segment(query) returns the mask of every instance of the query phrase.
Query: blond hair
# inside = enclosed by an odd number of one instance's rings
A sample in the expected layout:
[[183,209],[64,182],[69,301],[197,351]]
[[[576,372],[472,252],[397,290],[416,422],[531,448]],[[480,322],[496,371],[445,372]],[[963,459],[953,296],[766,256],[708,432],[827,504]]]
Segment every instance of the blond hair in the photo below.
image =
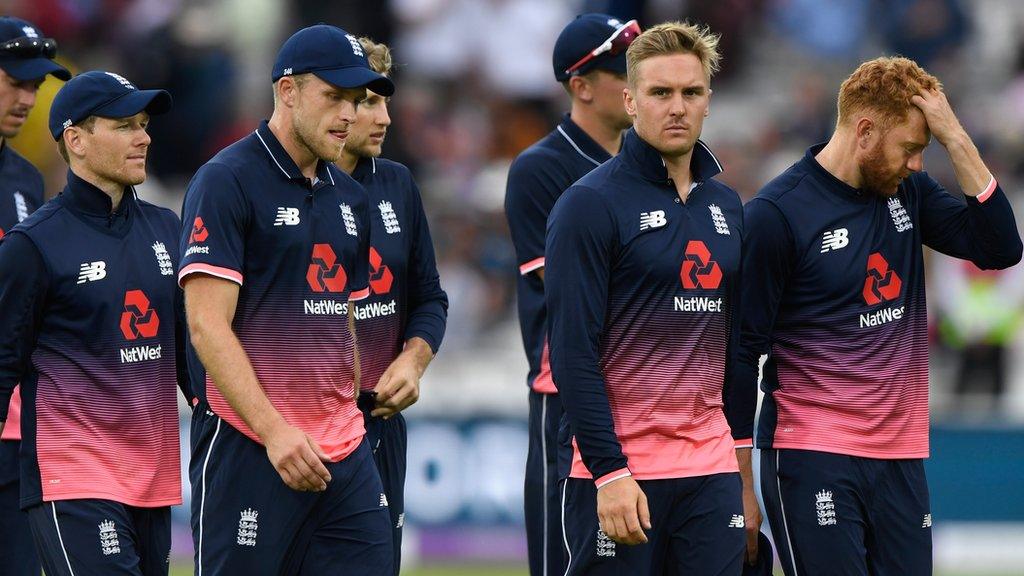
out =
[[856,120],[855,116],[858,112],[869,111],[877,113],[883,128],[887,128],[900,121],[905,120],[912,106],[911,97],[920,92],[935,89],[941,89],[942,85],[938,79],[924,70],[914,61],[904,57],[882,57],[862,63],[842,84],[838,96],[838,125],[847,124]]
[[390,49],[385,43],[378,43],[367,37],[360,37],[358,40],[364,51],[371,67],[377,73],[385,76],[389,76],[392,68],[392,58]]
[[638,76],[640,62],[655,56],[676,54],[694,54],[699,59],[708,78],[718,71],[721,56],[718,50],[720,35],[713,33],[707,26],[675,21],[657,25],[641,33],[630,45],[626,52],[627,62],[627,75],[629,84],[634,87]]

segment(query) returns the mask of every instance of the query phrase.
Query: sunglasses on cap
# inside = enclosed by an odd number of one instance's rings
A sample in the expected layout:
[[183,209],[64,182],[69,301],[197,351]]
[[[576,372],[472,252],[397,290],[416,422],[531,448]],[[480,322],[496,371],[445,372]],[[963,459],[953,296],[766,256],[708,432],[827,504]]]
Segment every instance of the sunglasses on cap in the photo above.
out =
[[51,38],[34,38],[25,36],[13,39],[0,43],[0,54],[10,55],[19,58],[29,58],[41,56],[52,60],[57,55],[57,41]]
[[600,45],[570,67],[565,70],[566,74],[574,74],[582,67],[595,58],[603,54],[608,53],[614,56],[620,54],[625,51],[641,32],[638,22],[634,19],[627,22],[619,27]]

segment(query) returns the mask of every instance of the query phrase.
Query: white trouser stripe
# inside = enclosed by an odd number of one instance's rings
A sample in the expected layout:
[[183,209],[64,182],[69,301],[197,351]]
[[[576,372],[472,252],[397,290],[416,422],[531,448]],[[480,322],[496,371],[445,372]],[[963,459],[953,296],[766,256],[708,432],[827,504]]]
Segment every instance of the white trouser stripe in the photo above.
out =
[[203,570],[202,554],[203,550],[204,520],[205,503],[206,493],[206,472],[213,448],[221,426],[221,420],[218,416],[215,432],[204,460],[201,478],[202,483],[199,522],[198,550],[197,555],[198,563],[197,572],[197,576],[202,576]]
[[780,455],[781,450],[776,450],[776,468],[775,472],[778,491],[779,504],[783,522],[783,527],[785,534],[794,576],[798,576],[795,560],[795,551],[793,547],[784,508],[783,499],[779,477]]
[[63,542],[57,518],[57,515],[55,506],[55,502],[51,502],[54,524],[63,555],[67,564],[70,575],[74,576],[74,572],[71,566],[70,560]]
[[563,576],[568,576],[571,566],[572,559],[571,550],[568,542],[566,525],[565,520],[565,504],[568,479],[564,479],[563,482],[563,487],[561,501],[561,519],[563,540],[568,557],[565,572]]
[[549,538],[548,525],[548,506],[549,502],[548,485],[548,469],[546,435],[546,419],[548,395],[544,394],[542,397],[542,408],[540,422],[540,432],[542,448],[543,490],[543,540],[542,549],[543,565],[542,572],[543,576],[548,576],[548,542]]

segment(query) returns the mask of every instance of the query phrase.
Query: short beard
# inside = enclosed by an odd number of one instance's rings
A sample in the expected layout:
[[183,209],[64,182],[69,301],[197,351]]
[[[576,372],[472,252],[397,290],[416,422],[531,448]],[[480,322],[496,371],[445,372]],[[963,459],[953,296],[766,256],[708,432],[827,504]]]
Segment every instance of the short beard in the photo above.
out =
[[886,163],[881,144],[877,144],[873,149],[869,151],[860,167],[863,182],[862,189],[866,195],[875,197],[888,198],[896,195],[898,191],[898,184],[890,190],[887,185],[893,180],[892,176],[886,174]]
[[315,135],[307,135],[304,124],[299,119],[299,115],[296,113],[292,125],[293,137],[298,144],[305,148],[316,158],[325,162],[336,162],[340,159],[344,145],[338,148],[337,151],[320,149],[316,144]]

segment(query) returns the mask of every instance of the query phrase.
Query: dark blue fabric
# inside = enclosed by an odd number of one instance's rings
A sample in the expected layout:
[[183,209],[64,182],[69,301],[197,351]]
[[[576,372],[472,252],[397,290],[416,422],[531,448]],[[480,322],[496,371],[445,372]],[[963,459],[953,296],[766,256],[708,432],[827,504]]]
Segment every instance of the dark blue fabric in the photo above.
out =
[[563,510],[569,561],[567,576],[621,576],[625,575],[702,576],[735,576],[741,573],[746,541],[742,521],[743,513],[741,481],[738,472],[680,479],[638,481],[648,501],[652,528],[645,531],[649,543],[630,546],[613,542],[600,530],[597,515],[597,490],[592,481],[570,478],[563,482]]
[[762,450],[761,455],[761,484],[763,501],[785,575],[824,574],[842,576],[924,576],[932,574],[932,535],[929,496],[923,460],[882,460],[803,450]]
[[391,525],[394,563],[394,575],[398,576],[400,572],[404,518],[404,489],[407,467],[407,450],[408,438],[405,417],[399,413],[387,419],[369,416],[369,410],[364,410],[364,423],[366,430],[366,440],[373,454],[373,459],[381,479],[385,495],[387,499]]
[[325,24],[318,24],[300,30],[285,41],[277,55],[272,72],[272,80],[275,82],[284,76],[312,72],[325,81],[342,88],[355,88],[365,86],[378,94],[390,97],[394,92],[394,85],[390,79],[373,71],[357,38],[337,27]]
[[[742,212],[738,195],[727,186],[712,179],[722,168],[702,142],[695,147],[690,165],[695,185],[686,204],[682,204],[659,153],[640,139],[632,129],[626,133],[621,153],[581,179],[559,198],[549,218],[546,239],[546,271],[545,284],[552,372],[585,464],[596,479],[627,466],[617,439],[607,398],[599,351],[606,328],[608,304],[614,299],[649,304],[655,297],[670,304],[680,290],[680,267],[688,239],[706,241],[726,275],[729,311],[737,293],[739,283],[728,277],[739,269]],[[729,384],[727,373],[723,388],[727,416],[735,439],[751,438],[756,389],[753,382],[742,387]],[[717,234],[708,214],[711,203],[720,206],[734,235]],[[664,226],[643,229],[640,215],[658,209],[668,216]],[[737,323],[732,321],[728,339],[721,345],[728,346]],[[648,261],[659,262],[657,271],[651,270]]]
[[44,186],[42,176],[34,166],[14,150],[5,140],[0,146],[0,237],[26,218],[43,204]]
[[[572,453],[571,445],[557,443],[558,433],[563,413],[560,396],[556,394],[542,394],[532,390],[529,393],[529,442],[524,487],[524,505],[530,575],[564,575],[566,562],[561,526],[560,480],[567,475]],[[561,468],[559,464],[559,455],[567,454],[569,461]]]
[[88,71],[73,78],[63,85],[55,96],[50,108],[49,127],[51,134],[55,140],[60,140],[65,129],[94,115],[109,118],[127,118],[144,111],[152,115],[161,114],[171,110],[172,99],[169,93],[163,90],[139,90],[127,80],[113,73],[101,71]]
[[331,574],[340,572],[361,576],[393,576],[392,530],[383,488],[367,441],[363,441],[357,450],[340,462],[326,464],[332,478],[326,491],[317,493],[296,491],[286,486],[267,458],[266,449],[248,438],[220,419],[202,402],[195,407],[191,428],[192,455],[189,470],[192,489],[192,529],[197,572],[211,576],[302,574]]
[[19,506],[19,489],[20,485],[18,465],[20,441],[5,440],[0,442],[0,542],[4,542],[0,549],[0,573],[12,576],[38,576],[41,572],[41,565],[34,546],[27,515]]
[[47,576],[166,576],[169,572],[171,537],[171,516],[169,507],[138,508],[107,500],[86,499],[40,503],[26,510],[38,552]]
[[[371,242],[394,277],[394,283],[400,290],[392,290],[387,296],[396,298],[401,312],[395,320],[402,341],[396,342],[396,357],[404,342],[414,337],[423,338],[435,353],[439,350],[446,327],[448,299],[440,284],[433,244],[420,193],[408,168],[399,163],[379,158],[361,158],[351,176],[366,189],[369,199],[371,226]],[[389,228],[385,223],[381,205],[387,202],[399,226]],[[366,306],[385,299],[371,289],[371,296],[359,305]]]

